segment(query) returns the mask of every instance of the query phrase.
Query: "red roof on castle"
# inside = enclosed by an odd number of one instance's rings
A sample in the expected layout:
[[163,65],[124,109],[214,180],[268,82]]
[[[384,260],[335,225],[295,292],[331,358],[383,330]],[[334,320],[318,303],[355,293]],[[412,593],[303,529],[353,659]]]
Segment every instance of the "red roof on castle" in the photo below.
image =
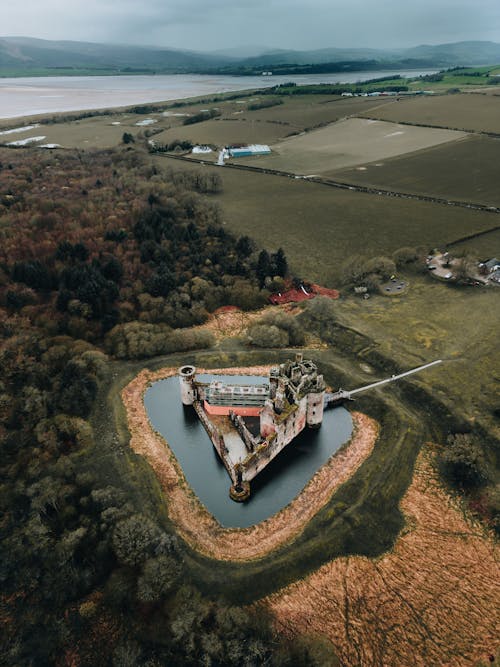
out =
[[298,288],[291,288],[283,292],[277,294],[273,294],[270,298],[271,303],[277,305],[289,303],[299,302],[313,298],[318,295],[326,296],[333,299],[337,299],[339,296],[339,292],[334,289],[329,289],[316,284],[309,284],[306,286],[301,286]]

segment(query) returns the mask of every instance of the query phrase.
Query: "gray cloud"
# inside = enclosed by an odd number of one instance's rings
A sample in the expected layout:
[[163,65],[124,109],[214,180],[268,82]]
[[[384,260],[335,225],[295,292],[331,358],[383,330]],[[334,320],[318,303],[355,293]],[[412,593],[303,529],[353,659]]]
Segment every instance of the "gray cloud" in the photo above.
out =
[[393,47],[466,40],[487,39],[500,42],[500,5],[497,0],[421,0],[405,4],[398,0],[140,0],[56,0],[25,0],[10,7],[2,18],[1,31],[3,35],[23,35],[52,39],[67,39],[122,42],[204,50],[248,44],[266,45],[271,47],[305,49],[334,46],[347,47]]

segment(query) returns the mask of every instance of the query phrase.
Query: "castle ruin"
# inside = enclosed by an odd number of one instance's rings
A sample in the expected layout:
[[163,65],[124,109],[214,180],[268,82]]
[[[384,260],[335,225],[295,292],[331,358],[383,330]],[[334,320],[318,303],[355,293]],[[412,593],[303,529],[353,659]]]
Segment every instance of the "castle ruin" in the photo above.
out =
[[[304,428],[319,428],[322,424],[326,386],[313,361],[303,359],[302,353],[298,353],[295,359],[271,368],[267,382],[259,384],[230,384],[215,380],[208,383],[197,380],[195,366],[185,365],[178,370],[182,403],[195,409],[208,434],[232,481],[230,496],[237,501],[246,500],[250,494],[250,481],[258,475],[278,453],[291,443]],[[258,427],[249,424],[250,418],[258,418]]]

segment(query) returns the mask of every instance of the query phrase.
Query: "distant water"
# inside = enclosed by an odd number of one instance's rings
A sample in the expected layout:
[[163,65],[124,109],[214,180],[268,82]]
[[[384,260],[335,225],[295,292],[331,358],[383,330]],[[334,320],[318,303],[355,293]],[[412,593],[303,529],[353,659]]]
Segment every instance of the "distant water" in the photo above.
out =
[[300,84],[329,83],[352,83],[390,75],[415,76],[432,73],[437,70],[394,70],[390,71],[357,72],[329,74],[272,76],[270,77],[254,76],[248,77],[205,75],[105,76],[69,77],[40,77],[0,78],[0,119],[69,111],[108,108],[145,103],[168,101],[183,98],[271,86],[290,81]]
[[[321,428],[317,430],[306,429],[275,458],[251,483],[252,495],[247,503],[236,503],[229,498],[230,478],[193,408],[186,408],[181,404],[178,377],[173,377],[153,384],[147,391],[144,398],[146,409],[153,428],[164,436],[183,470],[189,484],[210,513],[225,527],[245,527],[258,523],[271,516],[287,505],[304,487],[313,476],[340,447],[352,436],[352,417],[344,407],[326,410]],[[254,376],[219,376],[223,380],[233,383],[261,383],[265,378]],[[208,381],[212,376],[198,375],[199,380]]]

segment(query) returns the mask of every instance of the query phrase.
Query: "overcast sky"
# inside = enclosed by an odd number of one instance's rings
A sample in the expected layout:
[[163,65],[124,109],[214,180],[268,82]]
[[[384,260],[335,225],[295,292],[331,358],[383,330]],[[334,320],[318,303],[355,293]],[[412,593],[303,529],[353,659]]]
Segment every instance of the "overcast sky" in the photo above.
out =
[[0,0],[0,33],[5,36],[25,36],[55,39],[152,45],[208,51],[220,48],[253,45],[281,48],[308,49],[327,47],[401,47],[469,40],[488,40],[500,42],[500,0],[358,0],[23,0],[19,2]]

